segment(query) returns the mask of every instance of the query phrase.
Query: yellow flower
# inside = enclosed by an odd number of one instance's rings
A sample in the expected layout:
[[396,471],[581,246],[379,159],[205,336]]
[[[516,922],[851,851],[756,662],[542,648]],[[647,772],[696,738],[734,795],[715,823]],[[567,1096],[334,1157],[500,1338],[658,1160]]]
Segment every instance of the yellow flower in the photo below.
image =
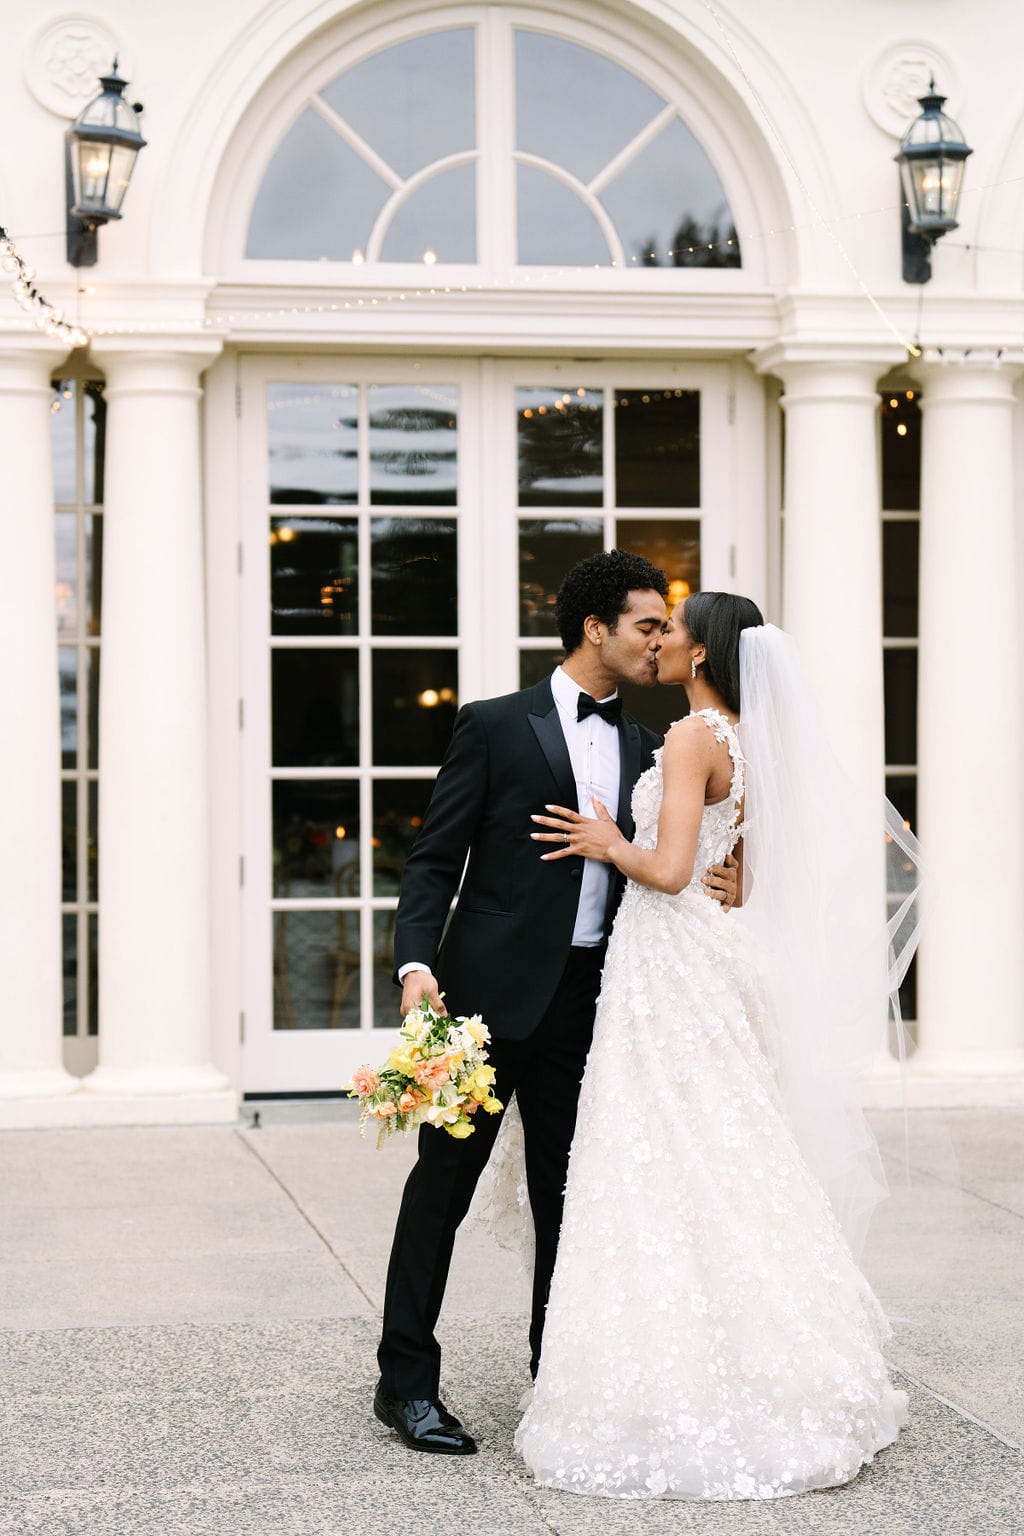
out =
[[474,1087],[471,1093],[471,1097],[478,1103],[483,1103],[487,1100],[489,1093],[489,1088]]
[[446,1125],[445,1128],[450,1135],[458,1139],[464,1139],[473,1133],[475,1128],[469,1121],[460,1119],[454,1123]]
[[460,1066],[465,1059],[465,1051],[458,1050],[451,1053],[449,1059],[453,1070]]
[[476,1069],[473,1075],[473,1082],[476,1087],[485,1088],[489,1087],[494,1083],[496,1076],[495,1069],[488,1065],[482,1065]]
[[414,1076],[415,1064],[411,1056],[405,1051],[398,1049],[391,1052],[388,1059],[390,1067],[406,1076]]
[[495,1114],[501,1112],[504,1107],[503,1103],[495,1097],[490,1097],[483,1101],[483,1109],[490,1114]]
[[467,1020],[465,1027],[470,1036],[478,1046],[483,1046],[487,1039],[487,1034],[481,1023],[477,1021],[476,1016]]

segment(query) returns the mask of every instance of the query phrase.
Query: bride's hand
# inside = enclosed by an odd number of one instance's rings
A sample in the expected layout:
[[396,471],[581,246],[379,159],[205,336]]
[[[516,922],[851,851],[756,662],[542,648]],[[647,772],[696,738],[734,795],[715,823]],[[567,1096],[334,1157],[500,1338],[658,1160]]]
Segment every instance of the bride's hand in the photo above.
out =
[[554,805],[545,806],[548,816],[534,815],[530,819],[539,825],[553,829],[547,832],[535,832],[531,834],[532,840],[560,844],[556,851],[544,854],[541,861],[551,861],[570,856],[578,856],[604,862],[613,862],[613,849],[625,839],[608,811],[596,797],[591,797],[598,819],[585,817],[570,809]]

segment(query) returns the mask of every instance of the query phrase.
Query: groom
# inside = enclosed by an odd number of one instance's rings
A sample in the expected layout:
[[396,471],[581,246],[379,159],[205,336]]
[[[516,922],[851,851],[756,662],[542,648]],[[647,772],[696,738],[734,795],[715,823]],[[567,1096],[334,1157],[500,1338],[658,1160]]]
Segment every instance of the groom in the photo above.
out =
[[[557,615],[566,661],[532,689],[462,707],[416,843],[404,869],[395,930],[397,978],[402,983],[402,1015],[425,998],[439,1011],[481,1014],[491,1033],[490,1060],[503,1103],[515,1092],[524,1128],[528,1190],[537,1236],[530,1335],[531,1369],[536,1375],[549,1285],[553,1271],[579,1090],[591,1039],[606,942],[624,883],[612,864],[572,858],[542,864],[530,814],[553,802],[592,814],[591,795],[615,808],[622,833],[631,838],[630,794],[662,738],[623,714],[618,684],[654,685],[668,586],[663,572],[639,556],[612,549],[572,567],[558,594]],[[461,1141],[427,1125],[420,1130],[418,1159],[405,1186],[388,1271],[374,1413],[412,1449],[451,1454],[475,1453],[474,1439],[439,1401],[440,1348],[434,1336],[456,1235],[497,1134],[501,1117],[477,1115],[473,1135]],[[706,881],[710,894],[729,903],[735,897],[735,869],[716,868]],[[459,902],[445,929],[455,891]]]

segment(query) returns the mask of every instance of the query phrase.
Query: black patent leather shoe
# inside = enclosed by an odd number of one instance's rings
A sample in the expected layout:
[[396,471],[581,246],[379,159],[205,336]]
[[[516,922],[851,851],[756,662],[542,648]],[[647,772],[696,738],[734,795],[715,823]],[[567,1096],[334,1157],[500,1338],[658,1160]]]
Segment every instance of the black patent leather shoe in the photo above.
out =
[[436,1398],[403,1400],[386,1396],[378,1383],[374,1398],[373,1411],[379,1421],[395,1430],[405,1445],[416,1451],[439,1454],[458,1455],[476,1454],[478,1448],[474,1440],[455,1417]]

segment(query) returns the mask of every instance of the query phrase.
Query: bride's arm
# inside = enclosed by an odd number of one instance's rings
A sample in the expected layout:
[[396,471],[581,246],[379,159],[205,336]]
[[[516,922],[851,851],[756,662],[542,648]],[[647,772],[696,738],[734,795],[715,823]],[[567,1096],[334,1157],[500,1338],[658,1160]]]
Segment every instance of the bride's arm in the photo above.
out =
[[[658,848],[641,850],[624,837],[605,807],[595,800],[597,821],[560,807],[547,807],[555,816],[533,816],[534,821],[555,831],[533,834],[534,840],[563,843],[556,851],[543,855],[548,861],[575,855],[612,863],[632,881],[669,894],[677,894],[690,883],[708,782],[715,764],[715,740],[702,723],[689,718],[675,725],[667,736],[662,758],[663,794],[658,824]],[[568,832],[570,841],[564,844],[564,833]]]

